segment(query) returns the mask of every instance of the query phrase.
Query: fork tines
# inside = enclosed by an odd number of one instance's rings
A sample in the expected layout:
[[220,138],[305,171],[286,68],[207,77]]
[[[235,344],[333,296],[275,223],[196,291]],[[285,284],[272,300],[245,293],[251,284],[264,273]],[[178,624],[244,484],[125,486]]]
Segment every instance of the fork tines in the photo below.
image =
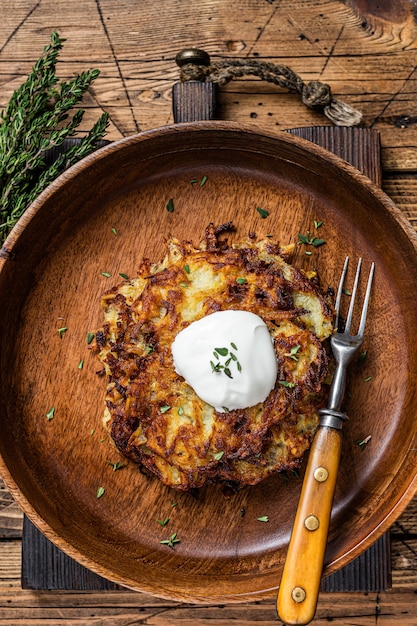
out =
[[[372,261],[367,284],[357,336],[362,337],[364,333],[368,306],[375,267],[375,263]],[[345,332],[349,333],[352,320],[355,301],[360,275],[362,263],[362,258],[359,258],[357,265],[353,288],[351,294],[351,299],[345,326]],[[339,322],[341,298],[343,293],[343,288],[347,272],[349,261],[348,255],[345,260],[338,288],[335,307],[336,314],[335,323],[335,327],[337,330]]]

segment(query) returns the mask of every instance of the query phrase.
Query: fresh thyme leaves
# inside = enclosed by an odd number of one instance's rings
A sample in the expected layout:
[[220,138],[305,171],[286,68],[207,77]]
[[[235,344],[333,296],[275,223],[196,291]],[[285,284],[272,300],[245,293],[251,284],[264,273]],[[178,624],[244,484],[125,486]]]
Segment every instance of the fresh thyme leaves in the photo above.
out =
[[63,334],[69,329],[66,327],[62,327],[60,328],[59,328],[57,332],[58,332],[59,337],[62,338]]
[[363,439],[356,442],[359,447],[363,450],[365,447],[370,441],[372,437],[373,436],[369,435]]
[[255,208],[263,220],[269,216],[269,211],[260,207]]
[[119,273],[119,276],[124,279],[127,280],[129,280],[129,276],[127,274],[123,273]]
[[175,212],[174,211],[174,203],[172,198],[170,198],[167,203],[166,208],[167,211],[171,213]]
[[223,457],[224,453],[224,451],[218,451],[220,452],[216,452],[213,456],[215,460],[219,460]]
[[100,273],[102,274],[101,275],[107,278],[110,278],[111,277],[111,273],[104,271]]
[[125,466],[126,465],[119,461],[118,461],[114,463],[113,462],[109,462],[109,463],[112,467],[113,471],[116,471],[125,467]]
[[163,527],[167,525],[171,518],[167,517],[166,518],[157,520],[158,524],[162,526]]
[[236,279],[236,282],[239,284],[245,284],[247,283],[247,279],[243,277],[240,277]]
[[160,541],[160,544],[166,545],[171,548],[174,549],[176,544],[179,543],[180,543],[180,541],[177,537],[177,533],[173,533],[168,539]]
[[362,351],[360,354],[359,359],[359,363],[363,363],[367,358],[367,351]]
[[285,353],[285,355],[295,361],[298,361],[299,356],[298,353],[301,347],[300,345],[297,345],[291,348],[289,353]]
[[93,332],[89,332],[87,335],[87,344],[89,345],[93,341],[95,334]]
[[295,383],[286,381],[284,380],[282,380],[278,381],[280,385],[281,385],[287,388],[293,388],[295,387]]
[[46,161],[45,156],[50,149],[62,145],[65,139],[74,135],[83,118],[84,110],[79,108],[69,119],[69,112],[80,102],[94,80],[98,77],[100,72],[96,69],[85,71],[66,82],[60,82],[56,74],[56,64],[65,39],[60,38],[54,31],[51,36],[51,42],[44,49],[43,53],[36,62],[26,80],[12,95],[6,107],[0,115],[0,244],[4,242],[7,236],[32,201],[63,171],[96,149],[106,130],[108,123],[108,113],[103,114],[89,132],[80,142],[61,155],[51,164]]
[[194,178],[190,180],[190,184],[194,185],[199,182],[199,186],[202,187],[204,186],[208,179],[208,178],[205,174],[200,180],[196,178]]
[[163,413],[168,412],[166,411],[170,410],[171,406],[169,405],[164,405],[160,407],[160,412]]
[[84,365],[84,361],[85,360],[81,359],[78,364],[78,369],[81,370],[82,370]]
[[116,236],[118,234],[116,228],[113,228],[111,229],[113,234]]
[[[241,373],[242,367],[236,355],[229,348],[225,347],[218,348],[214,348],[213,355],[217,362],[210,360],[210,364],[212,373],[219,373],[223,372],[226,376],[232,379],[232,372],[229,366],[233,363],[236,365],[236,369]],[[235,343],[230,343],[231,348],[237,351]],[[226,359],[223,363],[220,360],[220,356]]]
[[48,421],[52,420],[54,418],[55,412],[55,408],[53,405],[46,414],[46,417]]
[[269,522],[269,518],[266,514],[265,516],[258,517],[257,520],[261,522]]
[[190,274],[190,268],[188,264],[185,264],[184,267],[184,271],[188,274]]
[[298,234],[298,240],[299,238],[298,244],[312,245],[314,247],[318,247],[324,245],[326,242],[326,240],[317,238],[317,237],[311,235],[310,230],[309,232],[308,230],[306,235]]
[[215,352],[222,356],[227,356],[228,354],[228,349],[226,348],[215,348]]
[[320,228],[323,224],[323,221],[319,220],[314,220],[314,225],[316,229]]
[[99,499],[104,495],[105,491],[104,487],[100,486],[101,487],[98,487],[96,494],[96,498]]

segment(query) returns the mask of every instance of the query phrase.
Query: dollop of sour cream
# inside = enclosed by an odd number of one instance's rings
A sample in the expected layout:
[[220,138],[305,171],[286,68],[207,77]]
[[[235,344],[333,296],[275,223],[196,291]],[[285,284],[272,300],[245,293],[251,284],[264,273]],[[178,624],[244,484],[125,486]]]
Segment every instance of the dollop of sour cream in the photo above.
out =
[[217,411],[247,408],[265,400],[275,385],[278,367],[272,339],[265,323],[260,317],[250,312],[238,310],[226,310],[210,314],[192,323],[178,334],[172,344],[172,351],[175,369],[194,390],[203,401],[215,407]]

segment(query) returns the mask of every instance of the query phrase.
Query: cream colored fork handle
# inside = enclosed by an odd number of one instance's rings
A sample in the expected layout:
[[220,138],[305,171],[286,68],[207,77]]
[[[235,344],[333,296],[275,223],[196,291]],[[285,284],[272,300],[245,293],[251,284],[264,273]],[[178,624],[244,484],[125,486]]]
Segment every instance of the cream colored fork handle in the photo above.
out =
[[341,441],[341,431],[327,427],[319,427],[310,450],[308,462],[285,563],[278,595],[277,608],[280,619],[287,625],[306,625],[314,618],[322,574],[331,511],[340,457]]

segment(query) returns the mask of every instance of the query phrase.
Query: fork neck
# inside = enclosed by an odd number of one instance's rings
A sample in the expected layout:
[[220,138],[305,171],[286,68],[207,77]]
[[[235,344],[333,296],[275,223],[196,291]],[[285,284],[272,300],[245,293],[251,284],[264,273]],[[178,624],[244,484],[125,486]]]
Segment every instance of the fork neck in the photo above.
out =
[[330,408],[323,408],[319,409],[318,413],[320,417],[320,426],[325,427],[332,428],[338,430],[342,430],[343,424],[348,420],[348,416],[344,413]]

